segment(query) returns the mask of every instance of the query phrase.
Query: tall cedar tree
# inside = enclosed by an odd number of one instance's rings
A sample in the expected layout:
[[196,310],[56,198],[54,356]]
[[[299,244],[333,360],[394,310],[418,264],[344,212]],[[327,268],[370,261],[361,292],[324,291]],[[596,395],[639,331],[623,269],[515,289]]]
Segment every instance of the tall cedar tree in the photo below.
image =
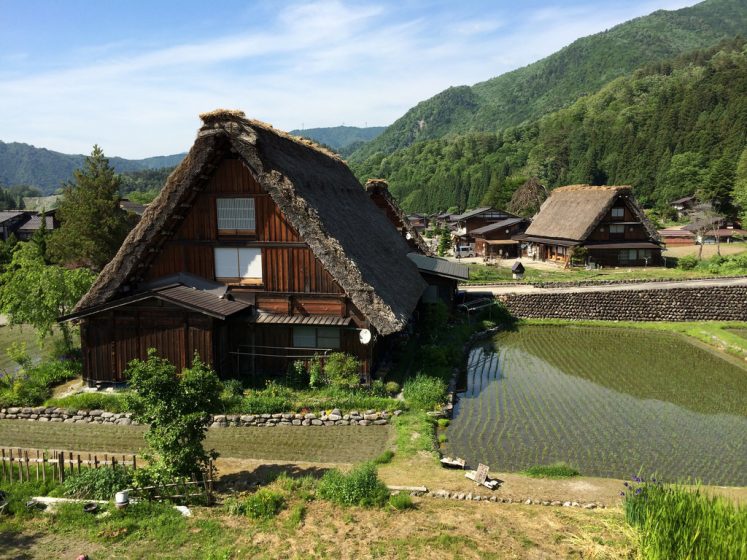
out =
[[61,227],[52,236],[48,244],[49,251],[54,260],[64,264],[84,265],[99,270],[113,258],[128,232],[130,226],[126,212],[119,207],[119,196],[120,180],[99,146],[95,145],[91,154],[86,160],[83,169],[74,171],[74,181],[63,188],[63,198],[58,210]]

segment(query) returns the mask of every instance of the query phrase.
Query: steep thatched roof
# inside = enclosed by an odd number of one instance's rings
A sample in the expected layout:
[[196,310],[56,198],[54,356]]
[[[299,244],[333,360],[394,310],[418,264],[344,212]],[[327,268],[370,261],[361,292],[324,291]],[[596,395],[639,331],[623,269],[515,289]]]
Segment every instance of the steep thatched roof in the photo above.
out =
[[370,197],[376,197],[386,204],[391,212],[396,217],[396,221],[400,224],[392,223],[396,227],[402,228],[409,237],[410,242],[424,255],[433,255],[427,244],[420,234],[414,227],[407,216],[396,201],[389,191],[388,182],[383,179],[368,179],[365,185],[365,190]]
[[618,199],[624,199],[629,207],[636,215],[647,230],[652,239],[658,240],[658,235],[655,229],[633,197],[631,186],[604,186],[572,185],[554,189],[542,206],[524,235],[528,236],[579,241],[585,240]]
[[277,205],[288,221],[375,329],[385,335],[403,329],[426,286],[416,267],[406,256],[410,249],[381,211],[377,209],[347,166],[336,156],[312,143],[273,129],[270,125],[245,118],[243,112],[219,110],[200,115],[204,123],[190,152],[169,178],[158,198],[147,208],[140,222],[132,231],[115,257],[104,269],[90,290],[76,306],[76,311],[120,297],[136,289],[140,276],[165,240],[176,231],[185,213],[178,209],[190,204],[225,155],[236,153]]

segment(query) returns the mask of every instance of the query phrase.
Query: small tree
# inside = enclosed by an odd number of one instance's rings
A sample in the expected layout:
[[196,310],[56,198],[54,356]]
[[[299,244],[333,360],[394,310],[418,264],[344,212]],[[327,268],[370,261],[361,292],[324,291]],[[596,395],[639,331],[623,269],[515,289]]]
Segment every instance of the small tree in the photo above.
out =
[[[86,269],[68,269],[57,266],[46,265],[38,245],[34,243],[19,243],[14,249],[12,258],[4,273],[0,277],[0,308],[9,318],[11,324],[29,324],[34,327],[40,338],[44,338],[52,333],[59,317],[70,313],[75,305],[91,286],[95,275]],[[73,345],[71,328],[68,323],[60,323],[59,327],[67,350],[72,349]]]
[[113,258],[128,232],[130,227],[126,212],[119,207],[119,196],[120,181],[100,147],[94,146],[92,153],[86,158],[84,169],[74,171],[74,181],[64,186],[62,201],[58,209],[61,226],[51,237],[48,243],[50,254],[57,262],[64,263],[82,264],[99,270]]
[[348,354],[340,352],[330,354],[325,363],[323,369],[325,375],[330,385],[336,388],[349,389],[354,389],[360,386],[360,362],[354,357]]
[[[698,254],[698,260],[702,260],[702,255],[703,243],[706,235],[721,228],[723,221],[723,216],[716,212],[710,203],[702,203],[694,206],[689,215],[691,226],[700,242]],[[717,251],[720,256],[720,237],[716,231]]]
[[170,477],[190,476],[209,470],[210,460],[217,457],[215,450],[205,451],[202,444],[205,437],[210,413],[219,411],[222,386],[213,370],[199,360],[199,356],[195,355],[191,367],[177,374],[175,366],[165,359],[157,356],[156,350],[151,348],[146,361],[133,360],[126,371],[133,394],[128,397],[128,403],[137,420],[150,425],[144,436],[153,455],[149,459],[152,471]]
[[445,229],[440,230],[439,235],[438,247],[437,252],[439,256],[445,256],[452,246],[452,242],[450,233],[448,229],[444,228]]

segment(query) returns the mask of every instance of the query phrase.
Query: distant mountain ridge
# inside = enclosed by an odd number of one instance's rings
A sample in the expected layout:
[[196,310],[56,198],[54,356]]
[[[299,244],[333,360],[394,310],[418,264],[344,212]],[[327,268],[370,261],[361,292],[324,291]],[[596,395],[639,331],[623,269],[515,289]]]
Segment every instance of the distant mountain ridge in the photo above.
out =
[[351,152],[355,149],[379,136],[387,127],[382,126],[374,127],[364,127],[339,126],[335,127],[328,127],[304,129],[302,130],[297,129],[290,131],[290,134],[307,138],[321,144],[323,144],[344,155]]
[[[52,194],[66,181],[71,180],[74,170],[82,166],[86,156],[79,154],[66,154],[17,142],[8,143],[0,141],[0,184],[7,186],[20,185],[27,185],[39,188],[45,194]],[[117,157],[109,157],[111,165],[120,173],[157,169],[177,166],[187,153],[133,160]]]
[[568,106],[582,96],[596,92],[604,85],[646,64],[654,63],[696,50],[709,47],[721,40],[747,34],[747,2],[743,0],[707,0],[694,6],[674,11],[660,11],[626,22],[606,31],[579,39],[557,52],[537,62],[472,86],[452,87],[414,106],[375,139],[358,148],[349,159],[354,162],[362,162],[374,156],[381,157],[420,141],[440,138],[446,135],[480,131],[495,132],[548,114]]

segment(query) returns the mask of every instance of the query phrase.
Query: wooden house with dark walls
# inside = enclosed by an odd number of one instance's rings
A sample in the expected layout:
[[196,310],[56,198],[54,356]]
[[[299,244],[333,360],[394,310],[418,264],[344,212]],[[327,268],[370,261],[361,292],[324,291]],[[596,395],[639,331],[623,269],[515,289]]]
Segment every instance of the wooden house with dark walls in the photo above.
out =
[[413,262],[406,257],[411,248],[373,202],[342,160],[316,145],[273,129],[270,125],[246,119],[240,111],[220,110],[201,115],[203,124],[188,155],[170,176],[164,188],[71,315],[60,320],[80,320],[85,379],[89,384],[125,381],[123,374],[130,360],[144,357],[150,347],[182,369],[190,363],[195,352],[223,377],[262,376],[283,373],[292,361],[341,350],[357,357],[362,365],[362,377],[370,379],[380,348],[390,336],[404,330],[426,286]]
[[543,261],[553,261],[567,266],[575,247],[586,249],[586,261],[601,266],[661,266],[662,260],[660,239],[656,230],[636,201],[629,186],[603,186],[573,185],[554,189],[524,234],[514,237],[525,244],[524,255]]
[[524,218],[516,217],[514,218],[508,218],[492,224],[487,225],[472,231],[471,234],[475,240],[475,252],[478,256],[490,258],[515,258],[520,256],[520,242],[512,237],[523,233],[529,225],[529,220]]

